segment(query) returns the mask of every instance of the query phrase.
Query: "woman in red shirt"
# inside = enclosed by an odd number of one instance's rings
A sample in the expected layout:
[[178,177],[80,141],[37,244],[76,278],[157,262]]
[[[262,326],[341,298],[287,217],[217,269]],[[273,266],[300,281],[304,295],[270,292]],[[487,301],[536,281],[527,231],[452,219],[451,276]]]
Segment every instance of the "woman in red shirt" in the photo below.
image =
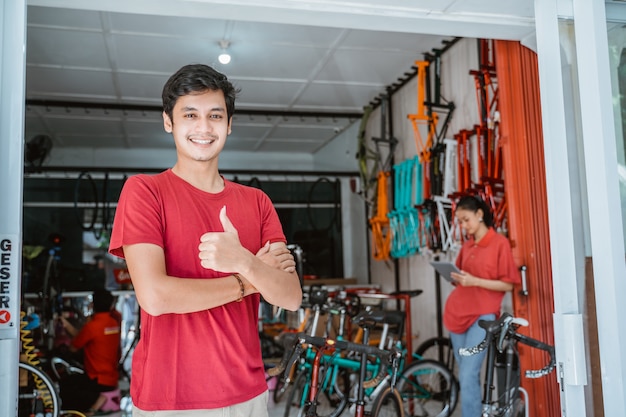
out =
[[447,299],[444,311],[444,325],[449,331],[451,340],[459,367],[459,380],[461,391],[461,408],[463,417],[477,417],[481,415],[481,397],[480,372],[486,351],[472,356],[462,357],[458,354],[459,348],[475,346],[485,338],[485,331],[477,325],[479,320],[493,320],[500,314],[501,304],[504,294],[520,282],[519,272],[514,262],[509,242],[505,237],[497,233],[492,227],[493,218],[489,208],[482,199],[474,196],[465,196],[457,203],[455,215],[460,225],[468,236],[457,257],[456,264],[462,273],[452,273],[455,283],[455,288]]

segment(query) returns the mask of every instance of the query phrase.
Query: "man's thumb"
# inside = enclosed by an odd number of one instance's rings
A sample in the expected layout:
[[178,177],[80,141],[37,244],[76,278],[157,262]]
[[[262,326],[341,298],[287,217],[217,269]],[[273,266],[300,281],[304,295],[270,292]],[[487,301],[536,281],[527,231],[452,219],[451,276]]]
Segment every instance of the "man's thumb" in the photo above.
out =
[[220,211],[220,220],[224,230],[224,232],[230,232],[238,234],[238,232],[228,217],[226,211],[226,206],[223,206],[221,210]]

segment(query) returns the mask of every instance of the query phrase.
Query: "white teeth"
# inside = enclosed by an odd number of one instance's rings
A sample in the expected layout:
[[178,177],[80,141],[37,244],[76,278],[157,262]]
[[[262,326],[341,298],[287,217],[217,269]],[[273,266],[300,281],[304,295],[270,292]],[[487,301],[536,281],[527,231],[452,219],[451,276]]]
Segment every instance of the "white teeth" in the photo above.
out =
[[200,144],[209,144],[214,142],[214,140],[196,140],[192,139],[192,142]]

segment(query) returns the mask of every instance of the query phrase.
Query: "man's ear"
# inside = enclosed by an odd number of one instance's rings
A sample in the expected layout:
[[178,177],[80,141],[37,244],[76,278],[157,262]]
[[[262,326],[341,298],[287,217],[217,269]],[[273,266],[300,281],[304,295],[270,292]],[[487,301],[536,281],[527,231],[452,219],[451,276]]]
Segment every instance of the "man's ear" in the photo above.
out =
[[230,135],[232,131],[232,116],[229,120],[228,125],[227,135]]
[[173,124],[170,118],[165,111],[162,114],[164,126],[164,130],[168,133],[172,133],[173,128]]

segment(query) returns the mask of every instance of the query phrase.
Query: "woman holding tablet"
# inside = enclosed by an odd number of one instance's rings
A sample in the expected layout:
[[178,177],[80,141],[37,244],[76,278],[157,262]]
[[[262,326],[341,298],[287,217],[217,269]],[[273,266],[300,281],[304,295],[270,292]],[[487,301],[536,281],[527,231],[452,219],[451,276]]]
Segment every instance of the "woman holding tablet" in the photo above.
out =
[[459,367],[459,380],[461,391],[461,403],[462,417],[477,417],[481,415],[481,396],[480,373],[486,351],[476,355],[461,357],[458,353],[459,348],[475,346],[485,338],[485,331],[477,325],[479,320],[493,320],[499,315],[504,294],[520,282],[519,272],[514,262],[509,241],[492,228],[492,214],[483,200],[474,196],[463,196],[456,205],[455,216],[468,238],[464,243],[456,259],[456,266],[460,269],[461,273],[451,272],[455,287],[446,301],[443,318],[444,324],[450,333],[450,337]]

